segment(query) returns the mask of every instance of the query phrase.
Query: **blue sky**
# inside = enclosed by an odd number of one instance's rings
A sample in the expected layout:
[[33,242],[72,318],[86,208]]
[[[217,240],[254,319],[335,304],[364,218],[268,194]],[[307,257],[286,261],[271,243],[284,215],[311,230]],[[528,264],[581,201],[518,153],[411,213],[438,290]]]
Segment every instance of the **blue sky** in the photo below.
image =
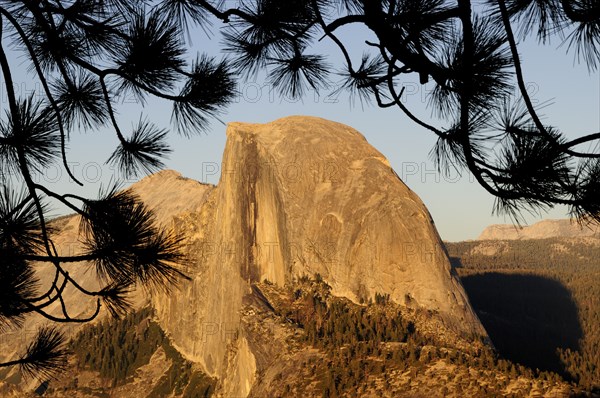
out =
[[[294,102],[280,98],[260,77],[256,81],[240,82],[238,95],[235,101],[220,117],[224,123],[236,121],[261,123],[292,115],[313,115],[337,121],[349,125],[364,134],[369,142],[389,159],[393,167],[406,184],[419,195],[430,211],[442,238],[451,241],[473,239],[489,224],[510,222],[502,216],[492,216],[493,199],[468,175],[459,176],[455,173],[446,177],[437,173],[428,155],[435,142],[435,137],[412,122],[397,109],[380,109],[374,106],[362,108],[359,102],[352,108],[347,94],[343,93],[336,97],[328,96],[335,86],[318,94],[309,91],[303,100]],[[600,77],[598,72],[590,73],[585,65],[576,65],[573,54],[565,54],[565,48],[557,40],[543,47],[532,41],[524,42],[520,48],[527,83],[534,101],[543,102],[552,99],[552,105],[544,108],[545,122],[557,126],[570,138],[600,131]],[[84,188],[77,188],[59,167],[47,169],[38,179],[62,191],[72,190],[88,195],[95,196],[100,184],[106,183],[115,173],[104,163],[117,144],[117,139],[107,128],[100,131],[72,134],[69,156],[76,176],[87,182]],[[170,142],[174,151],[166,162],[167,168],[178,170],[185,176],[206,182],[217,183],[219,175],[213,171],[218,169],[225,143],[225,125],[215,120],[206,133],[188,139],[172,134]],[[170,105],[150,100],[143,109],[131,98],[121,97],[120,122],[125,131],[142,115],[161,126],[170,127]],[[421,86],[412,81],[406,81],[405,104],[427,120],[431,120],[429,110],[425,108],[428,86]],[[218,21],[213,28],[214,37],[210,38],[201,30],[193,31],[193,49],[219,56]],[[11,65],[18,70],[15,77],[18,92],[24,93],[41,88],[31,77],[25,74],[22,59],[12,54]],[[356,59],[360,59],[366,32],[348,29],[342,35],[350,45]],[[329,43],[320,43],[313,51],[330,55],[329,61],[337,70],[342,66],[339,55]],[[565,218],[567,209],[558,208],[540,217],[527,217],[530,223],[542,218]],[[2,91],[2,101],[6,105],[6,94]]]

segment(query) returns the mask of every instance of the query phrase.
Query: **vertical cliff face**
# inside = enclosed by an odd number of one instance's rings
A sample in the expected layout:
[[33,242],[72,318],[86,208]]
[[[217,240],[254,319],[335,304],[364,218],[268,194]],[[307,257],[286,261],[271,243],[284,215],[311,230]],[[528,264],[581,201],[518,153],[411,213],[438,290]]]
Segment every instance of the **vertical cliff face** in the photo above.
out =
[[241,229],[249,246],[243,258],[242,277],[248,281],[268,279],[281,286],[297,275],[320,273],[333,288],[335,293],[358,302],[380,293],[388,293],[398,302],[413,300],[420,306],[437,311],[450,321],[459,320],[457,326],[470,330],[479,324],[471,311],[462,288],[452,272],[442,244],[429,213],[418,197],[400,180],[383,155],[369,145],[361,134],[347,126],[317,118],[291,117],[263,125],[235,123],[229,125],[221,182],[218,189],[224,189],[237,205]]
[[[181,291],[170,296],[157,296],[153,299],[161,324],[171,336],[175,345],[185,356],[202,364],[206,371],[222,380],[221,391],[224,396],[247,396],[253,384],[257,365],[248,329],[240,322],[245,297],[252,294],[251,283],[266,279],[282,287],[298,276],[320,274],[333,289],[334,294],[359,302],[373,298],[376,293],[387,294],[396,302],[432,311],[448,327],[459,333],[485,336],[485,332],[473,312],[461,284],[452,271],[447,256],[429,213],[418,197],[400,180],[383,155],[369,145],[362,135],[348,126],[312,117],[289,117],[264,125],[233,123],[229,125],[220,181],[216,188],[187,182],[171,172],[163,172],[152,185],[148,178],[134,187],[150,207],[158,207],[162,222],[170,222],[186,233],[193,265],[187,270],[193,281],[181,285]],[[172,187],[159,192],[149,188],[159,181]],[[176,207],[181,200],[180,194],[185,198],[185,206]]]

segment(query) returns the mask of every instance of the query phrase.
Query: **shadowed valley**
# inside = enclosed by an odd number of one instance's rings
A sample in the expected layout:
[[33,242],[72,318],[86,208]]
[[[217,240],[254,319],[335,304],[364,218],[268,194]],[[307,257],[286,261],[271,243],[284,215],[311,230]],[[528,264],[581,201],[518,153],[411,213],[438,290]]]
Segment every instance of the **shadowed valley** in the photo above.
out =
[[600,241],[592,237],[553,237],[542,239],[472,241],[446,244],[454,266],[459,274],[473,306],[499,352],[502,356],[530,367],[554,371],[575,382],[588,391],[598,391],[600,386],[600,331],[597,326],[600,322],[600,262]]

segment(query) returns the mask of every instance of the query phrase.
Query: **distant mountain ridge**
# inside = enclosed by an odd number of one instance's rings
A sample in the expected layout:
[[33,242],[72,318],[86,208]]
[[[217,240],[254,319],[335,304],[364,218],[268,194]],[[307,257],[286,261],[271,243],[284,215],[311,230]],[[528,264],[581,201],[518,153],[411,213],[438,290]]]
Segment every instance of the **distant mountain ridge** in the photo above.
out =
[[486,227],[476,240],[510,240],[533,239],[562,238],[588,238],[586,237],[600,238],[600,226],[596,225],[579,225],[576,220],[570,219],[552,219],[541,221],[529,226],[519,227],[508,224],[497,224]]

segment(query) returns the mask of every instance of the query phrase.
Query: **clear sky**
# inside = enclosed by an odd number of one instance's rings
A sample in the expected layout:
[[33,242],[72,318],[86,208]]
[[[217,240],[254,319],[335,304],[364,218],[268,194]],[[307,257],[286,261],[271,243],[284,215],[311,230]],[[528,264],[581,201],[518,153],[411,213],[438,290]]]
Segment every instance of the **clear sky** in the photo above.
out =
[[[220,118],[224,122],[240,121],[261,123],[292,115],[313,115],[337,121],[349,125],[364,134],[369,142],[389,159],[393,167],[406,184],[419,195],[430,211],[442,238],[451,241],[474,239],[489,224],[510,222],[500,216],[492,216],[493,198],[468,175],[459,176],[455,173],[446,177],[437,173],[428,155],[435,142],[435,137],[412,122],[397,109],[380,109],[374,106],[362,108],[359,102],[352,107],[347,94],[343,93],[336,97],[327,95],[335,90],[335,83],[330,89],[319,93],[309,92],[302,101],[293,102],[280,98],[260,77],[254,82],[239,82],[239,96]],[[544,108],[545,122],[557,126],[570,138],[600,131],[600,76],[598,72],[590,73],[585,65],[576,65],[573,54],[566,54],[558,39],[543,47],[530,40],[520,47],[527,82],[534,101],[544,102],[552,99],[552,105]],[[117,139],[107,128],[100,131],[73,134],[69,154],[76,176],[86,181],[86,187],[82,189],[76,187],[59,167],[48,169],[39,179],[63,191],[71,190],[94,196],[101,183],[106,183],[115,173],[104,163],[117,144]],[[225,142],[225,125],[215,120],[205,134],[186,139],[173,134],[170,142],[174,151],[166,162],[167,168],[176,169],[184,175],[205,182],[218,183],[218,171]],[[131,98],[121,97],[120,122],[125,131],[142,115],[161,126],[169,127],[170,105],[152,100],[143,109]],[[430,119],[425,104],[429,86],[421,86],[412,81],[406,81],[405,104],[426,119]],[[200,29],[192,33],[194,49],[215,55],[219,54],[219,23],[215,22],[211,38]],[[12,53],[11,65],[18,70],[15,79],[18,92],[23,93],[42,88],[25,71],[23,59]],[[343,36],[351,45],[355,59],[359,60],[366,37],[363,31],[347,30]],[[334,47],[327,43],[321,43],[313,51],[329,55],[330,63],[337,69],[341,68],[340,58]],[[565,208],[558,208],[540,217],[528,217],[530,223],[542,218],[565,218]],[[2,102],[6,106],[6,94],[2,85]]]

